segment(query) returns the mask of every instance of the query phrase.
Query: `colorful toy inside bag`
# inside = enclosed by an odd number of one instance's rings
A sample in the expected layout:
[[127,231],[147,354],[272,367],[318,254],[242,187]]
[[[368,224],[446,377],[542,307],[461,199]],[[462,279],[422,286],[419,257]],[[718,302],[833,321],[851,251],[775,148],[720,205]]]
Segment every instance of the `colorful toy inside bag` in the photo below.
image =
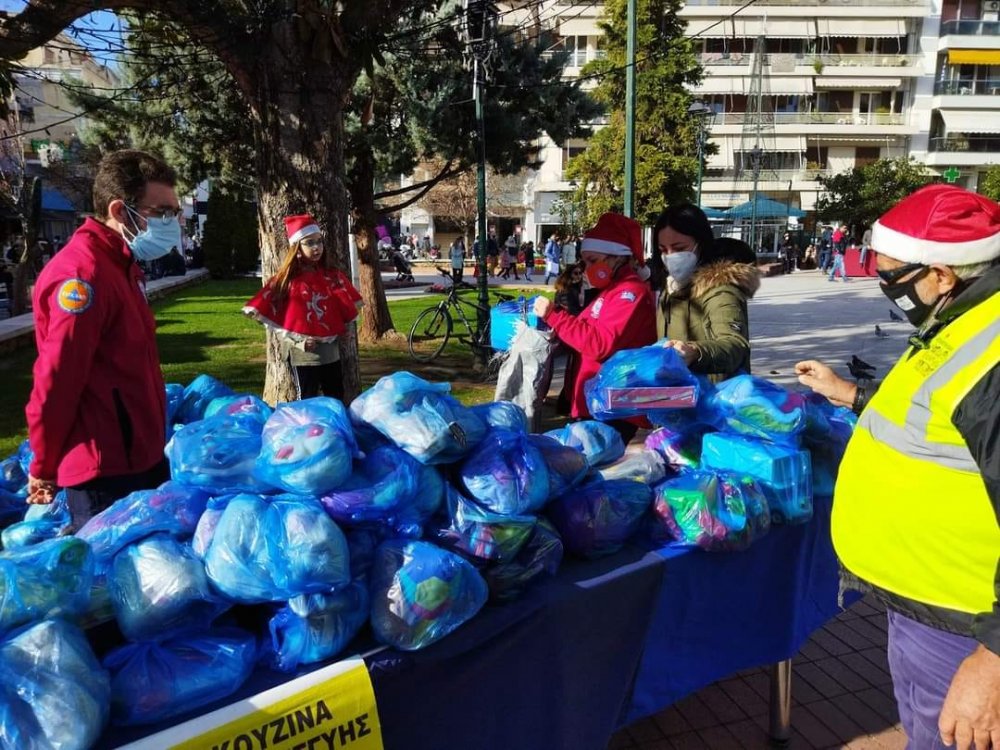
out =
[[648,401],[652,394],[637,391],[626,399],[611,398],[616,389],[681,388],[686,389],[680,401],[691,407],[697,402],[699,391],[698,381],[690,372],[678,352],[661,344],[655,344],[650,346],[616,352],[603,363],[596,376],[587,381],[584,390],[589,412],[595,419],[606,420],[634,416],[642,416],[675,409],[671,408],[656,408],[654,404],[659,403],[663,397]]
[[468,408],[476,414],[490,427],[510,430],[527,433],[529,429],[528,419],[523,408],[510,401],[494,401],[489,403],[474,405]]
[[448,525],[436,527],[434,534],[437,541],[443,546],[478,560],[502,562],[512,560],[530,537],[536,522],[535,515],[498,514],[465,497],[455,488],[448,486],[446,490],[447,495]]
[[653,431],[646,437],[645,446],[662,456],[670,468],[675,471],[697,468],[700,462],[703,436],[709,432],[714,432],[715,428],[703,422],[690,421],[679,424],[660,427]]
[[213,399],[234,395],[233,389],[208,374],[200,374],[185,388],[181,403],[176,415],[176,421],[182,424],[189,424],[205,418],[207,408]]
[[705,415],[710,422],[721,430],[746,436],[789,445],[797,445],[806,425],[806,413],[804,395],[787,391],[780,386],[769,381],[744,374],[736,376],[716,384],[714,391],[703,399],[699,406],[699,412]]
[[770,512],[767,501],[759,485],[750,477],[707,471],[688,471],[658,485],[655,490],[652,531],[654,539],[698,546],[707,550],[743,550],[765,534],[770,529]]
[[350,410],[352,420],[369,424],[422,463],[451,463],[463,457],[482,440],[488,428],[481,418],[450,395],[450,385],[446,383],[431,383],[407,372],[397,372],[383,378],[353,401]]
[[546,513],[560,534],[566,550],[578,556],[589,558],[595,558],[616,553],[639,528],[643,517],[652,503],[652,491],[648,485],[627,480],[606,481],[598,479],[593,480],[562,495],[548,506]]
[[662,480],[667,475],[667,469],[664,459],[654,451],[646,449],[627,451],[622,458],[597,470],[596,474],[603,480],[616,480],[621,479],[640,482],[651,486]]
[[200,488],[214,494],[269,491],[270,487],[254,476],[254,465],[261,448],[261,438],[264,422],[256,415],[240,414],[233,416],[218,414],[211,417],[187,424],[176,431],[165,448],[173,479],[186,485]]
[[238,495],[221,495],[209,499],[205,509],[198,521],[191,540],[192,552],[200,559],[204,559],[205,554],[215,533],[218,521],[231,499]]
[[609,424],[592,420],[585,420],[570,423],[559,429],[544,433],[565,445],[582,452],[590,465],[595,467],[614,462],[624,454],[625,446],[620,434]]
[[370,613],[369,597],[366,585],[356,582],[337,592],[296,597],[274,615],[269,622],[271,641],[268,662],[278,671],[293,672],[300,664],[311,664],[332,658],[343,650],[367,621]]
[[286,600],[300,594],[327,592],[347,584],[351,581],[346,538],[316,500],[300,496],[280,495],[269,497],[243,494],[231,499],[223,511],[204,557],[206,571],[213,585],[229,599],[247,604]]
[[513,558],[505,562],[493,563],[485,566],[481,571],[488,585],[491,601],[507,601],[517,597],[537,579],[555,574],[563,558],[564,548],[558,533],[548,520],[539,518],[534,526],[530,537]]
[[172,481],[168,481],[155,490],[136,491],[119,500],[91,519],[75,535],[88,542],[98,561],[109,561],[117,552],[126,546],[154,533],[163,532],[181,538],[189,536],[194,532],[208,501],[208,495],[201,490]]
[[493,428],[480,443],[466,458],[459,468],[459,474],[463,485],[468,494],[485,508],[496,513],[516,515],[534,512],[541,509],[549,499],[550,482],[547,466],[541,453],[525,433]]
[[8,550],[22,548],[64,535],[71,526],[72,521],[66,498],[65,491],[59,491],[51,503],[29,505],[22,521],[5,528],[0,535],[3,549]]
[[208,405],[205,411],[205,418],[221,414],[232,416],[239,414],[258,416],[262,421],[266,421],[273,413],[274,409],[257,397],[251,394],[236,394],[231,396],[225,396],[213,399]]
[[583,453],[572,447],[563,444],[549,435],[540,435],[532,434],[527,437],[532,445],[539,450],[545,462],[549,477],[549,487],[548,498],[554,498],[583,481],[590,469],[590,465]]
[[111,689],[108,673],[102,669],[82,631],[63,620],[53,619],[31,624],[7,636],[0,644],[0,746],[14,750],[88,750],[96,744],[108,719]]
[[18,454],[15,453],[0,462],[0,489],[17,495],[27,484],[27,475],[21,466]]
[[280,404],[263,428],[261,452],[256,461],[255,472],[258,479],[275,488],[295,493],[315,496],[336,489],[344,483],[352,473],[352,459],[359,454],[348,414],[341,401],[328,397],[318,397],[300,401]]
[[165,386],[166,393],[167,413],[166,424],[168,439],[173,430],[174,426],[177,422],[180,409],[184,399],[184,386],[176,383],[167,383]]
[[212,630],[187,632],[162,642],[144,642],[125,645],[109,653],[103,660],[103,666],[111,672],[111,724],[122,726],[152,724],[190,711],[227,697],[239,689],[252,672],[257,658],[257,641],[251,633],[234,628],[219,628]]
[[129,640],[161,640],[181,630],[207,628],[229,605],[212,592],[201,560],[195,556],[189,544],[159,533],[124,549],[115,556],[108,582],[109,591],[120,630]]
[[341,487],[318,498],[334,520],[349,526],[365,524],[379,524],[394,530],[400,535],[418,538],[422,533],[422,527],[441,506],[444,494],[444,482],[436,468],[422,464],[404,451],[391,444],[382,444],[367,452],[364,458],[354,462],[354,472]]
[[812,517],[813,505],[811,460],[809,452],[793,447],[719,432],[707,434],[703,438],[702,468],[720,470],[753,477],[758,481],[768,499],[773,523],[806,523]]
[[0,634],[30,621],[56,616],[77,617],[87,610],[94,574],[94,556],[86,543],[73,536],[49,540],[18,550],[0,552]]
[[449,634],[477,614],[487,600],[487,585],[475,568],[461,557],[427,542],[392,540],[381,544],[377,551],[372,573],[371,594],[371,620],[373,631],[380,642],[405,651],[413,651],[427,646]]

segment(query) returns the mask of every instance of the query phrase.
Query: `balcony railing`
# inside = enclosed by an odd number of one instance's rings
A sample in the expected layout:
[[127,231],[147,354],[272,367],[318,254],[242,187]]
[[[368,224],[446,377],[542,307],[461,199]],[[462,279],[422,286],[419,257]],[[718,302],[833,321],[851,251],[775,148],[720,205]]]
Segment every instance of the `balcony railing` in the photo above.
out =
[[[791,59],[795,66],[815,66],[816,61],[820,61],[824,67],[914,67],[922,64],[923,56],[903,54],[882,54],[774,53],[765,56],[765,64],[771,65],[777,61]],[[730,53],[713,52],[700,54],[701,64],[707,66],[749,66],[752,62],[753,53],[735,52]]]
[[964,152],[981,153],[985,152],[1000,153],[1000,136],[966,136],[959,134],[953,134],[949,136],[930,138],[929,151],[940,152]]
[[1000,78],[995,79],[940,81],[935,83],[934,92],[937,95],[1000,95]]
[[1000,21],[991,21],[976,19],[953,19],[941,23],[940,30],[940,36],[953,34],[962,35],[991,36],[1000,36]]
[[[904,114],[878,113],[823,112],[778,112],[776,113],[763,113],[762,118],[763,123],[777,125],[803,124],[818,125],[864,126],[893,126],[906,124]],[[745,125],[747,120],[747,113],[740,112],[719,113],[709,119],[709,125]]]
[[[818,6],[843,7],[918,6],[927,6],[925,0],[757,0],[755,5],[762,6]],[[738,0],[686,0],[686,6],[740,6],[744,4]],[[582,4],[575,1],[573,4]]]

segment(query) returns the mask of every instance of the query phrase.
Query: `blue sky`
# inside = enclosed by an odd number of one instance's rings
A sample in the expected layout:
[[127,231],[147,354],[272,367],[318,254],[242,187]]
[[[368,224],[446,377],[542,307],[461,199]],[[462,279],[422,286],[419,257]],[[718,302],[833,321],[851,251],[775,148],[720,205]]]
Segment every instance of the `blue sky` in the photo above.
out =
[[[122,27],[118,18],[112,13],[105,11],[101,11],[87,15],[74,25],[80,33],[74,37],[80,44],[91,49],[94,56],[107,65],[114,65],[115,61],[112,53],[109,53],[109,44],[113,47],[118,46],[118,33]],[[27,3],[23,0],[0,0],[0,10],[18,13]]]

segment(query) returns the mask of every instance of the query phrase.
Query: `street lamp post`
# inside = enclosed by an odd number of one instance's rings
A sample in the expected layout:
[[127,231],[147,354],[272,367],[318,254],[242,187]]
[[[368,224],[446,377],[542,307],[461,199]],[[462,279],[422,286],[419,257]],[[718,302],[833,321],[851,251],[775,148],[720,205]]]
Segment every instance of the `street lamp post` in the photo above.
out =
[[691,104],[688,109],[688,114],[696,118],[697,126],[696,138],[697,168],[697,193],[696,205],[701,206],[701,199],[704,163],[704,149],[707,142],[708,133],[705,124],[705,118],[714,114],[713,110],[702,102],[696,101]]

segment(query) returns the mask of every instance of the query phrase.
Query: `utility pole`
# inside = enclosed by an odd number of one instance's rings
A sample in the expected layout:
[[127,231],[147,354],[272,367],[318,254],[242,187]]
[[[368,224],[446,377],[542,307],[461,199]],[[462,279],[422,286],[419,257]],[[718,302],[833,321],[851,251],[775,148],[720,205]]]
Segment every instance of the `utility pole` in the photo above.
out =
[[704,151],[707,141],[707,129],[705,123],[705,118],[714,115],[714,111],[701,101],[695,101],[688,107],[688,114],[695,117],[697,125],[696,140],[697,170],[697,192],[696,205],[701,206],[701,202],[704,162]]
[[625,113],[626,117],[625,128],[624,201],[624,215],[634,217],[635,159],[635,116],[636,94],[636,56],[637,0],[627,0],[627,11],[626,94]]
[[[488,238],[487,234],[486,153],[485,121],[484,112],[485,102],[486,64],[492,51],[493,35],[497,14],[496,7],[486,0],[465,0],[468,42],[472,51],[473,89],[478,140],[477,199],[477,227],[479,239],[476,261],[478,272],[478,292],[477,339],[482,342],[489,320],[488,313],[489,299],[487,259]],[[488,355],[485,344],[478,350],[484,363]]]

